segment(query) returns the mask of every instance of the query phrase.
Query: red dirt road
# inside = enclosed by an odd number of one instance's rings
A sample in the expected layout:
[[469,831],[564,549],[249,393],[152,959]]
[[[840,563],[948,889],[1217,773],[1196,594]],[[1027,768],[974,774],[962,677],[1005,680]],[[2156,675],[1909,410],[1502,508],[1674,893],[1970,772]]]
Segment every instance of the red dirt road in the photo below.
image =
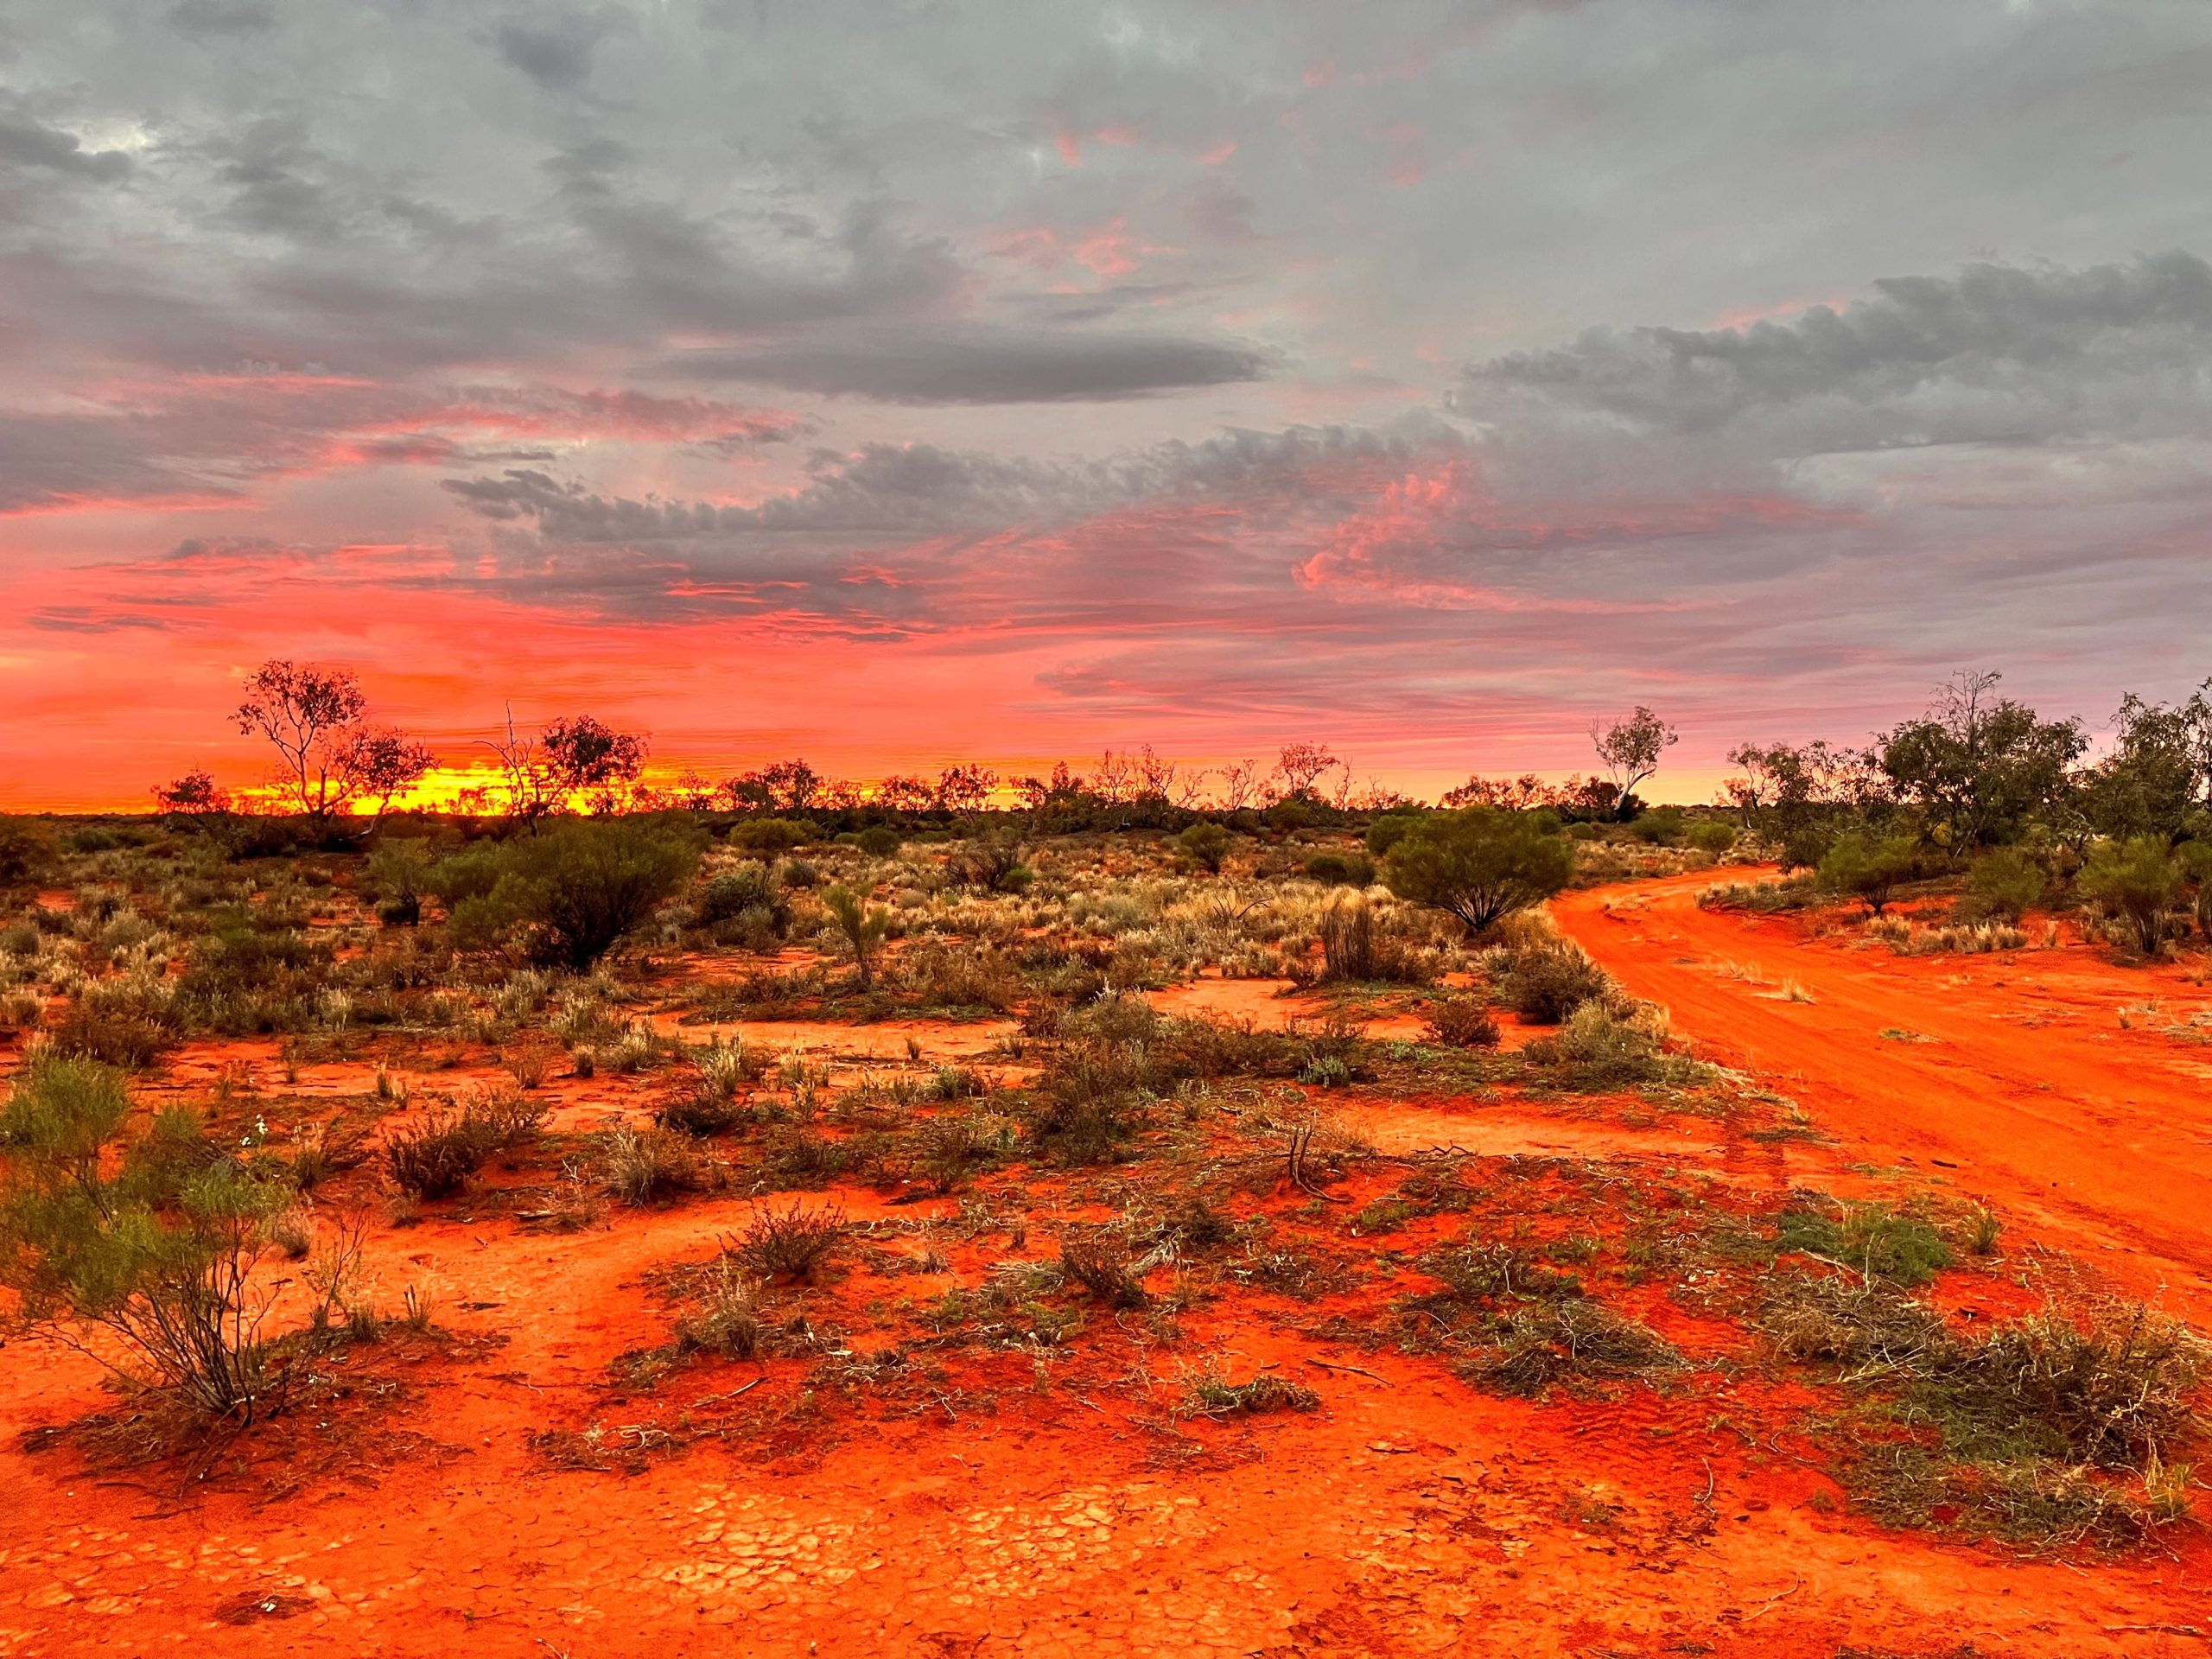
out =
[[[1700,911],[1695,898],[1718,879],[1710,873],[1566,895],[1553,906],[1559,925],[1636,995],[1666,1006],[1678,1030],[1702,1053],[1774,1083],[1853,1160],[1910,1166],[1993,1205],[2016,1239],[2023,1233],[2078,1253],[2130,1293],[2202,1324],[2212,1308],[2212,995],[2177,965],[2131,969],[2082,944],[1986,956],[1902,957],[1848,929],[1815,938],[1805,919]],[[1812,1000],[1793,1000],[1784,988],[1793,982]]]

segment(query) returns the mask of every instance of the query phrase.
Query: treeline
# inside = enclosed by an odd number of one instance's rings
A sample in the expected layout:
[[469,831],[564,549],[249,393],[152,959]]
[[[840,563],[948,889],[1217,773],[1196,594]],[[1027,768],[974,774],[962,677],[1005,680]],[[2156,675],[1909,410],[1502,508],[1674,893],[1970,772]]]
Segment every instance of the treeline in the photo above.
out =
[[[1062,761],[1044,775],[1007,775],[975,763],[862,782],[827,776],[802,759],[785,760],[716,780],[690,772],[669,783],[647,780],[648,739],[583,714],[526,732],[509,716],[498,735],[483,742],[485,779],[456,791],[449,814],[532,828],[553,816],[670,812],[804,819],[838,832],[925,820],[963,820],[989,812],[1023,814],[1039,829],[1174,828],[1198,818],[1262,814],[1275,827],[1349,820],[1421,804],[1377,781],[1358,784],[1352,763],[1314,741],[1285,744],[1270,763],[1249,759],[1215,767],[1193,767],[1145,747],[1106,753],[1086,774]],[[162,815],[220,831],[245,849],[365,839],[438,766],[429,747],[374,721],[359,681],[347,671],[276,659],[255,671],[232,720],[241,732],[263,737],[278,756],[273,781],[235,792],[203,770],[157,786],[152,793]],[[1624,720],[1593,728],[1592,739],[1610,775],[1551,790],[1533,778],[1497,785],[1476,778],[1446,797],[1446,804],[1548,805],[1568,818],[1631,815],[1636,785],[1652,772],[1675,732],[1643,708]]]

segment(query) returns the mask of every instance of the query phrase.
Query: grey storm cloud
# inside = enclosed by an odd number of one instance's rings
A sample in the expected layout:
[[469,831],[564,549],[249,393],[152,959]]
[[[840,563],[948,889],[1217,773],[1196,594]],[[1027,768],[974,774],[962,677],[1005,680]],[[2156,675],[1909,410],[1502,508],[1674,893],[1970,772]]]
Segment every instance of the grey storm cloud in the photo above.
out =
[[120,150],[91,150],[74,135],[49,127],[22,115],[10,115],[0,111],[0,164],[99,180],[118,180],[131,171],[130,157]]
[[2120,264],[2075,270],[1975,264],[1955,277],[1891,277],[1875,282],[1873,296],[1839,310],[1819,306],[1792,320],[1728,329],[1595,328],[1566,347],[1501,356],[1468,369],[1459,406],[1510,418],[1516,407],[1610,417],[1637,429],[1691,436],[1755,425],[1789,451],[1929,443],[2037,442],[2075,436],[2202,434],[2212,414],[2212,265],[2191,252],[2173,251]]
[[[916,626],[958,583],[975,609],[1068,630],[1065,694],[1172,707],[1201,659],[1219,656],[1225,703],[1353,683],[1310,660],[1357,613],[1367,704],[1410,697],[1455,650],[1510,677],[1849,668],[1861,640],[1899,639],[1929,664],[1997,636],[2082,663],[2195,651],[2202,585],[2185,557],[2212,518],[2212,237],[2200,161],[2212,143],[2212,10],[2198,0],[1561,3],[1557,0],[1138,0],[1098,8],[1000,0],[569,0],[471,7],[313,0],[162,0],[139,28],[113,0],[20,0],[0,50],[0,511],[86,513],[68,546],[140,548],[149,505],[195,515],[178,536],[270,535],[281,546],[449,543],[449,575],[586,617],[775,604]],[[1081,631],[1142,584],[1176,596],[1175,643],[1084,659]],[[1536,650],[1509,630],[1554,603],[1593,620]]]
[[477,514],[499,524],[530,523],[552,544],[609,544],[747,543],[793,535],[849,538],[855,546],[920,534],[1054,525],[1135,505],[1227,500],[1268,502],[1330,499],[1330,480],[1350,470],[1409,457],[1425,445],[1455,442],[1434,423],[1416,419],[1387,432],[1327,428],[1266,433],[1235,430],[1198,443],[1172,442],[1100,461],[1033,461],[950,450],[933,445],[873,444],[851,455],[817,454],[804,486],[752,506],[607,496],[532,468],[511,468],[496,477],[444,480],[443,487]]
[[761,384],[832,396],[857,396],[896,404],[1008,404],[1115,400],[1265,378],[1273,368],[1268,354],[1249,346],[1168,335],[971,327],[872,333],[694,353],[674,360],[671,366],[685,377]]

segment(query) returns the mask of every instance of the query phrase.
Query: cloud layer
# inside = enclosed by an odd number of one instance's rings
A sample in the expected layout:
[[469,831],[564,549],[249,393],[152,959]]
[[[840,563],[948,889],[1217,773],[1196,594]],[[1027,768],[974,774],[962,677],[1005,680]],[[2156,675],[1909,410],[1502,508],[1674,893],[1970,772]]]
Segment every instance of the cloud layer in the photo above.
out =
[[1489,766],[1573,767],[1591,713],[1642,699],[1683,719],[1686,778],[1745,735],[1860,732],[1961,663],[2007,665],[2023,692],[2094,715],[2126,687],[2167,694],[2196,678],[2212,582],[2212,225],[2196,161],[2212,136],[2212,16],[2184,0],[1847,7],[1416,0],[1368,7],[1141,3],[1096,13],[1014,4],[745,6],[714,0],[480,9],[188,0],[152,14],[36,0],[0,37],[0,798],[121,799],[189,759],[246,765],[220,721],[238,665],[277,652],[354,661],[397,715],[459,745],[506,699],[550,713],[588,705],[654,728],[664,748],[742,756],[793,747],[864,771],[919,747],[1034,755],[1146,740],[1217,755],[1303,735],[1347,743],[1414,783]]

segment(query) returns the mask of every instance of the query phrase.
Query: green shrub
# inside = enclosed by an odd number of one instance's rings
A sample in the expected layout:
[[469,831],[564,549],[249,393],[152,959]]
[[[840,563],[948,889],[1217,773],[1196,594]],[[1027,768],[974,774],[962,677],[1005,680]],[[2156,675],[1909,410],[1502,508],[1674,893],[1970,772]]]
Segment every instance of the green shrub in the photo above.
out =
[[280,1407],[291,1386],[308,1376],[315,1351],[335,1338],[333,1319],[359,1249],[347,1235],[304,1273],[306,1330],[280,1344],[263,1335],[273,1300],[254,1271],[278,1222],[296,1203],[296,1189],[266,1166],[240,1163],[208,1142],[191,1114],[168,1110],[136,1135],[124,1135],[131,1105],[119,1074],[96,1063],[48,1058],[29,1062],[16,1077],[0,1120],[0,1142],[9,1153],[0,1198],[0,1281],[16,1295],[20,1318],[57,1332],[97,1329],[113,1340],[87,1348],[135,1383],[158,1390],[199,1414],[250,1421]]
[[1868,831],[1853,830],[1839,837],[1818,862],[1820,885],[1831,892],[1857,896],[1866,901],[1874,914],[1881,914],[1897,885],[1911,876],[1917,850],[1910,836],[1878,836]]
[[1376,867],[1372,860],[1363,855],[1350,855],[1325,850],[1308,859],[1303,866],[1303,874],[1311,879],[1330,884],[1363,888],[1373,884],[1376,875]]
[[899,851],[903,843],[898,833],[889,827],[878,825],[860,831],[853,839],[853,844],[868,855],[879,858],[895,856]]
[[822,839],[821,828],[809,821],[779,818],[765,818],[738,823],[728,833],[729,845],[765,859],[778,858]]
[[1980,915],[1999,918],[2017,923],[2029,908],[2040,900],[2046,887],[2046,876],[2041,864],[2017,849],[1993,849],[1975,860],[1968,871],[1967,889],[1974,910]]
[[1476,933],[1484,932],[1505,916],[1544,900],[1565,887],[1573,873],[1573,852],[1546,818],[1477,807],[1425,817],[1391,849],[1387,862],[1387,881],[1396,896],[1449,912]]
[[1177,837],[1176,845],[1182,855],[1210,873],[1218,874],[1232,843],[1231,834],[1220,824],[1207,820],[1188,825]]
[[1586,1002],[1606,999],[1611,991],[1611,982],[1602,969],[1570,940],[1538,937],[1511,947],[1493,973],[1498,998],[1525,1021],[1541,1025],[1558,1025],[1567,1020]]
[[1929,1283],[1954,1260],[1949,1246],[1927,1222],[1878,1205],[1841,1205],[1837,1214],[1802,1209],[1786,1211],[1780,1220],[1777,1249],[1799,1252],[1844,1265],[1868,1277],[1911,1287]]
[[1378,817],[1370,824],[1363,839],[1368,854],[1377,859],[1384,857],[1421,822],[1421,814],[1410,812],[1393,812]]
[[1732,849],[1738,837],[1736,826],[1724,820],[1707,817],[1690,826],[1686,836],[1687,843],[1694,849],[1717,856],[1725,854]]
[[369,859],[366,874],[369,883],[381,901],[379,917],[386,925],[412,926],[420,923],[422,895],[429,890],[428,879],[432,862],[427,842],[419,839],[384,841]]
[[891,919],[888,911],[869,904],[840,884],[828,888],[822,895],[823,906],[855,956],[860,984],[864,990],[873,985],[874,955],[887,933]]
[[2152,835],[2099,842],[2077,880],[2082,894],[2113,912],[2145,955],[2157,955],[2164,941],[2167,913],[2180,894],[2183,876],[2182,866],[2164,841]]
[[1626,826],[1631,837],[1646,844],[1672,846],[1679,844],[1685,836],[1687,828],[1685,814],[1679,805],[1667,805],[1640,813]]
[[455,872],[451,860],[432,874],[451,871],[458,878],[451,889],[466,893],[452,905],[452,931],[456,943],[476,949],[518,939],[533,959],[583,969],[644,924],[689,880],[699,858],[696,838],[679,828],[610,817],[564,822],[540,835],[509,842],[497,852],[488,890],[483,885],[484,868],[474,864]]

